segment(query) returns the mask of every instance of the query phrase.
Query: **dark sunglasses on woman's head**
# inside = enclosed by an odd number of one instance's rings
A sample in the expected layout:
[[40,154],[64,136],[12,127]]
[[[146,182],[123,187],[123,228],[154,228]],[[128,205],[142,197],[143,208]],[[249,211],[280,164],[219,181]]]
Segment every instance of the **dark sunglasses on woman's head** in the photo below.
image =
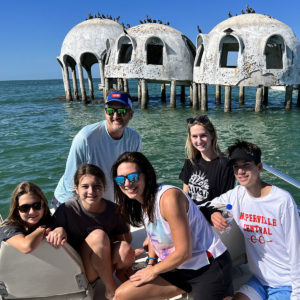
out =
[[133,183],[138,181],[139,179],[139,174],[137,173],[132,173],[125,176],[118,176],[114,178],[115,181],[118,186],[121,186],[125,184],[126,177],[130,182],[132,182]]
[[31,208],[34,210],[40,210],[42,207],[42,202],[35,202],[31,204],[24,204],[20,206],[18,206],[18,210],[24,213],[25,213],[29,212]]
[[204,123],[209,121],[209,119],[207,115],[203,115],[193,118],[188,118],[187,121],[188,124],[192,124],[196,121],[201,122],[199,123]]
[[122,108],[116,108],[106,107],[105,110],[107,114],[111,116],[112,114],[113,116],[115,112],[116,112],[118,116],[124,117],[127,113],[129,110],[130,109]]

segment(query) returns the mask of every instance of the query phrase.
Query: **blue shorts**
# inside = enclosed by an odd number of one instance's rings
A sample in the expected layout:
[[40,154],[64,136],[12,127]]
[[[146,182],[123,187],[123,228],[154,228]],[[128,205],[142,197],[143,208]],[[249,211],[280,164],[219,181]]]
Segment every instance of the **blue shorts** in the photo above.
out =
[[243,285],[238,291],[238,292],[243,294],[245,295],[252,300],[290,300],[292,290],[292,286],[283,286],[277,287],[275,288],[263,285],[260,282],[255,276],[252,276],[250,280]]

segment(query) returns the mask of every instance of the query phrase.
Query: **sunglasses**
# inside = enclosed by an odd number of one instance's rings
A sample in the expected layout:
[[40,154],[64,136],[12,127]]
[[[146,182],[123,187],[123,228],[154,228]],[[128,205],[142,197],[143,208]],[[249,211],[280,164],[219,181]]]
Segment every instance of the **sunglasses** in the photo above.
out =
[[125,176],[118,176],[114,178],[115,181],[118,186],[121,186],[125,184],[125,180],[128,179],[129,181],[129,182],[133,183],[138,181],[139,179],[139,174],[137,173],[132,173]]
[[193,118],[189,118],[185,121],[187,121],[187,124],[192,124],[196,121],[201,122],[199,123],[204,123],[209,121],[209,119],[207,115],[203,115]]
[[25,213],[29,212],[31,208],[36,211],[36,210],[40,210],[42,207],[42,202],[35,202],[31,204],[24,204],[20,206],[18,206],[18,210],[21,212]]
[[127,113],[129,110],[125,108],[116,108],[106,107],[105,110],[106,112],[109,116],[114,115],[115,111],[116,112],[118,116],[124,117]]

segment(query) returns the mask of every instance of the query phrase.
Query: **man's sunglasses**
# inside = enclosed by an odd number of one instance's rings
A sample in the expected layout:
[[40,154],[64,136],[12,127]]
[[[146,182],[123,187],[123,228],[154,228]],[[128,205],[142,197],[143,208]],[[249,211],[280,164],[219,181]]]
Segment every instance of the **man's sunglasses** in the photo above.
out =
[[127,113],[129,110],[125,108],[116,108],[106,107],[105,110],[107,114],[111,116],[112,114],[113,116],[115,112],[116,112],[118,116],[124,117]]
[[41,209],[42,207],[42,202],[35,202],[31,204],[24,204],[20,206],[18,206],[18,210],[21,212],[25,213],[29,212],[31,208],[36,211]]
[[186,120],[188,124],[192,124],[196,121],[198,121],[200,123],[205,123],[209,121],[209,119],[207,115],[203,115],[193,118],[189,118]]
[[132,182],[133,183],[138,181],[139,179],[139,174],[137,173],[132,173],[125,176],[118,176],[114,178],[115,181],[118,186],[121,186],[125,184],[126,177],[130,182]]

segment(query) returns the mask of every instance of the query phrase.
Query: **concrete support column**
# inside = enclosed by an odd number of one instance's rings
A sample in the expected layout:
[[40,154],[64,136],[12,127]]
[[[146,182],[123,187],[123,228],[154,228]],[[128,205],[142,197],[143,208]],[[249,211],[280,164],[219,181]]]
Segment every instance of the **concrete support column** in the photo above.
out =
[[172,80],[171,82],[170,93],[170,107],[175,108],[176,108],[176,80]]
[[103,93],[104,101],[105,101],[108,95],[109,87],[110,81],[109,83],[109,78],[105,78],[104,80],[104,84]]
[[230,112],[231,110],[231,86],[225,86],[225,95],[224,108],[224,112]]
[[207,85],[203,83],[201,85],[201,110],[203,111],[207,111],[208,106],[207,101]]
[[100,77],[101,83],[103,87],[103,91],[104,89],[105,82],[104,67],[104,62],[101,60],[98,61],[99,65]]
[[144,79],[142,79],[141,82],[141,107],[142,109],[146,109],[147,107],[148,102],[147,95],[147,81]]
[[263,105],[267,106],[268,104],[268,87],[264,86],[263,89]]
[[117,89],[120,90],[124,90],[123,81],[123,79],[121,78],[117,78]]
[[192,89],[193,93],[192,99],[193,109],[198,110],[199,108],[198,96],[197,89],[197,84],[194,82],[193,81],[193,85]]
[[78,90],[77,79],[75,66],[73,70],[72,68],[72,78],[73,86],[74,96],[73,94],[74,99],[78,99],[77,100],[79,99]]
[[68,101],[72,101],[71,86],[70,88],[69,73],[68,68],[66,65],[62,70],[64,86],[66,99]]
[[197,94],[199,107],[201,104],[200,105],[201,102],[201,84],[197,84]]
[[139,78],[138,83],[137,89],[138,91],[138,103],[141,103],[142,94],[141,91],[141,81]]
[[190,92],[190,98],[189,96],[190,100],[190,104],[192,107],[193,101],[193,90],[192,83],[191,83],[190,87],[189,91],[190,89],[189,94]]
[[180,99],[182,103],[185,103],[185,87],[183,84],[181,87]]
[[292,102],[293,86],[286,86],[285,101],[285,109],[287,109],[287,110],[291,109],[292,103]]
[[219,106],[221,105],[221,85],[217,85],[215,86],[216,88],[216,105]]
[[93,81],[92,78],[91,69],[89,69],[88,71],[87,69],[88,78],[89,92],[89,96],[91,100],[94,99]]
[[244,105],[245,88],[244,86],[240,86],[239,89],[239,105]]
[[128,82],[128,81],[125,77],[123,80],[124,92],[125,92],[129,93]]
[[87,102],[87,98],[85,89],[83,73],[82,66],[81,64],[78,64],[78,70],[79,80],[81,92],[82,98],[82,102],[85,103]]
[[262,110],[262,101],[263,91],[263,87],[258,87],[256,93],[256,97],[255,112],[261,112]]
[[164,103],[166,102],[166,85],[165,84],[161,84],[161,102]]

